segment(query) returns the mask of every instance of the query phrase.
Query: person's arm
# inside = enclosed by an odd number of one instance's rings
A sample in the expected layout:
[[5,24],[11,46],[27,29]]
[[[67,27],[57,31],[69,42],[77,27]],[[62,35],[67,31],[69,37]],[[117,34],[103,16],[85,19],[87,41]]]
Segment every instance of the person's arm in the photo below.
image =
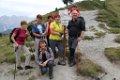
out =
[[17,48],[18,46],[18,44],[15,40],[15,38],[16,34],[14,32],[12,36],[11,37],[11,38],[14,43]]
[[41,34],[38,34],[34,32],[33,31],[33,35],[37,37],[41,36],[39,35]]
[[54,56],[53,52],[51,48],[49,48],[50,55],[51,57],[47,60],[54,60]]
[[46,35],[48,32],[49,27],[49,23],[47,22],[44,26],[46,27],[45,31],[46,32],[42,33]]
[[54,25],[52,23],[50,26],[51,34],[60,36],[62,35],[58,32],[55,32],[54,29]]
[[49,62],[47,61],[54,60],[54,57],[53,52],[51,48],[49,48],[49,53],[50,51],[49,55],[50,53],[50,58],[46,60],[43,64],[43,66],[47,66],[45,65]]
[[39,55],[35,55],[39,58],[37,58],[37,63],[39,66],[43,66],[42,60],[40,56],[41,55],[37,56]]
[[86,28],[85,25],[85,21],[83,17],[80,17],[80,25],[81,23],[80,27],[81,25],[81,31],[79,39],[80,37],[81,39],[84,38]]
[[39,37],[41,35],[36,33],[36,29],[33,25],[32,30],[32,34],[37,37],[38,36]]

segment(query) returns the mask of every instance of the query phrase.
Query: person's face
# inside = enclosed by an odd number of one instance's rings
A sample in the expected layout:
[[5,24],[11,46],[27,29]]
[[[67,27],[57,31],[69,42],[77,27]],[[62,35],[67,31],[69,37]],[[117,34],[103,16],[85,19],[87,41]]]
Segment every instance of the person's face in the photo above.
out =
[[46,47],[46,43],[40,43],[40,47],[41,49],[45,49]]
[[56,22],[60,22],[60,17],[56,17],[55,20]]
[[78,14],[76,13],[72,13],[72,17],[73,19],[77,19],[78,18]]
[[41,19],[39,18],[37,18],[37,22],[40,23],[41,21]]
[[22,28],[22,29],[26,30],[28,25],[26,24],[25,24],[21,26]]
[[53,21],[53,18],[51,17],[47,20],[49,21]]

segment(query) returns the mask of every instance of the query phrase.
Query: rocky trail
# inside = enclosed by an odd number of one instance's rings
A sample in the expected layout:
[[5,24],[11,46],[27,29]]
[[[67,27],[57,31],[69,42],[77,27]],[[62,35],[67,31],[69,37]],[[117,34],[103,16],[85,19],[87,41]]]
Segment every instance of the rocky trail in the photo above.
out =
[[[85,56],[89,59],[101,66],[107,73],[108,74],[101,79],[102,80],[113,80],[113,78],[116,78],[116,80],[120,80],[120,67],[112,63],[105,57],[104,53],[104,49],[108,47],[115,47],[120,46],[120,44],[115,43],[113,40],[116,36],[115,34],[109,34],[107,33],[104,37],[98,38],[93,39],[95,40],[88,40],[90,41],[84,40],[82,40],[79,44],[82,55]],[[80,76],[77,76],[75,71],[75,67],[70,68],[68,65],[64,66],[58,66],[58,65],[54,67],[54,79],[52,80],[91,80],[91,79]],[[87,28],[86,35],[91,36],[95,36],[94,33],[95,33],[94,31],[90,31],[89,28],[91,26],[93,26],[97,31],[101,31],[105,32],[104,30],[98,27],[98,24],[101,22],[97,22],[95,19],[97,16],[98,11],[96,10],[92,10],[94,11],[82,11],[81,14],[85,19]],[[49,79],[46,75],[42,76],[41,76],[39,68],[37,67],[36,66],[34,62],[32,62],[32,66],[33,64],[36,68],[32,70],[30,70],[24,71],[26,70],[21,71],[17,71],[16,78],[16,80],[49,80]],[[13,76],[14,65],[12,64],[10,64],[4,63],[0,65],[0,80],[13,80],[14,77]]]

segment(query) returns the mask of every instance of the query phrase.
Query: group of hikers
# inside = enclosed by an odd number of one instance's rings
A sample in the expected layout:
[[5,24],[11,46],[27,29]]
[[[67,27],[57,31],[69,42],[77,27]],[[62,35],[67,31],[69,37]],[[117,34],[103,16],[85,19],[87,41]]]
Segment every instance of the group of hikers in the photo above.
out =
[[[66,62],[64,58],[64,53],[63,42],[64,34],[67,33],[68,33],[69,39],[68,37],[69,51],[70,51],[69,54],[68,63],[70,67],[74,66],[76,64],[75,55],[75,51],[79,41],[84,37],[85,27],[85,23],[84,19],[80,15],[76,9],[72,9],[71,12],[72,20],[70,20],[68,24],[67,29],[64,29],[64,28],[60,20],[60,14],[50,15],[46,18],[48,18],[48,22],[44,23],[42,23],[42,17],[41,15],[37,15],[34,23],[32,23],[32,29],[31,27],[32,36],[34,36],[35,54],[35,61],[38,65],[40,68],[42,74],[45,74],[48,70],[49,72],[49,78],[52,79],[53,77],[53,67],[56,65],[55,60],[57,57],[58,59],[58,63],[56,64],[64,66],[66,65]],[[23,68],[21,65],[20,60],[21,62],[20,54],[21,56],[21,51],[24,51],[25,55],[25,69],[31,69],[34,67],[30,65],[31,54],[29,50],[26,46],[26,39],[28,35],[27,32],[28,23],[25,21],[21,21],[21,27],[16,29],[12,31],[11,39],[14,44],[15,48],[16,57],[16,61],[17,69],[22,70]],[[56,49],[57,47],[57,51]]]

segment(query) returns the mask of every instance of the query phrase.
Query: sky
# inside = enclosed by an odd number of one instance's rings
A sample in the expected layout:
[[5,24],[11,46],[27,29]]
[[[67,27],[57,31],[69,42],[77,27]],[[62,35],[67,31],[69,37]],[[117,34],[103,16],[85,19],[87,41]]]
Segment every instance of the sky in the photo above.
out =
[[[58,8],[66,6],[62,3],[62,0],[0,0],[0,16],[6,15],[9,16],[15,15],[18,16],[24,16],[33,17],[38,14],[42,14],[43,15],[51,11],[55,10],[56,6]],[[75,2],[82,1],[80,0],[75,0]]]

